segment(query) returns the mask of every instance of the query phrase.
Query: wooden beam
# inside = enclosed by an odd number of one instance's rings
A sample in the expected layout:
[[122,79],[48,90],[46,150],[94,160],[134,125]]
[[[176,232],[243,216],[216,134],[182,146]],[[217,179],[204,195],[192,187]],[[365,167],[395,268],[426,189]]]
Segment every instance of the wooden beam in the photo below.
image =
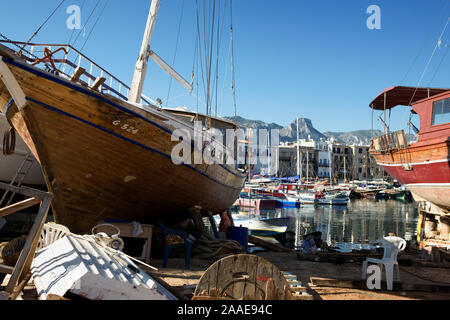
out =
[[81,76],[82,75],[84,74],[86,70],[85,69],[81,67],[77,67],[74,72],[70,80],[74,82],[78,81]]
[[101,85],[105,82],[106,78],[102,77],[97,77],[97,78],[91,88],[93,90],[98,90]]
[[30,270],[31,264],[34,257],[37,245],[39,241],[40,235],[47,216],[47,214],[51,204],[52,194],[47,193],[47,195],[43,200],[38,213],[36,217],[33,225],[28,236],[23,249],[19,257],[5,291],[13,295],[14,290],[18,283],[20,284],[22,280],[24,280],[28,274]]
[[41,202],[41,200],[33,197],[22,201],[8,206],[0,209],[0,218],[4,217],[8,215],[33,206]]
[[10,300],[14,300],[17,298],[29,281],[31,277],[31,273],[28,273],[19,283],[14,289],[12,293],[10,294],[9,299]]
[[42,200],[48,196],[49,194],[47,192],[31,188],[22,186],[21,187],[17,187],[12,185],[0,182],[0,189],[6,190],[30,197],[34,197]]
[[26,103],[25,95],[17,80],[7,65],[3,62],[3,58],[0,56],[0,77],[3,82],[8,90],[10,94],[17,106],[19,110],[23,107]]
[[[315,286],[329,287],[348,288],[366,290],[368,290],[366,280],[356,279],[335,279],[327,278],[311,277],[310,280]],[[440,284],[408,283],[393,281],[393,291],[413,291],[436,292],[450,292],[450,285],[446,284]],[[381,281],[381,290],[386,290],[387,286],[385,281]]]
[[0,264],[0,273],[8,274],[12,274],[14,268],[10,266],[2,264]]
[[249,235],[248,237],[248,241],[258,246],[277,252],[296,252],[292,250],[282,246],[263,240],[253,236]]

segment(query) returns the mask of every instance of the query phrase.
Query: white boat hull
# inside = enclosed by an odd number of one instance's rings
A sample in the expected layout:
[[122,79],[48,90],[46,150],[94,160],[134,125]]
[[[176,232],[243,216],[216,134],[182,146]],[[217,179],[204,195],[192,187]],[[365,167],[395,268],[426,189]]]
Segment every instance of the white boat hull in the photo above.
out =
[[[15,152],[10,155],[4,155],[2,151],[0,151],[0,181],[8,183],[12,180],[29,151],[28,148],[20,136],[16,133],[16,143]],[[38,161],[34,161],[31,168],[28,172],[23,181],[23,184],[32,185],[45,185],[45,179]],[[10,129],[10,125],[8,123],[4,114],[0,113],[0,149],[3,150],[3,138],[5,133]]]
[[106,250],[103,246],[96,242],[77,235],[67,235],[42,250],[38,251],[33,261],[31,270],[36,288],[41,299],[45,299],[51,294],[62,296],[68,291],[92,300],[177,300],[174,296],[152,278],[140,269],[122,252],[111,249]]

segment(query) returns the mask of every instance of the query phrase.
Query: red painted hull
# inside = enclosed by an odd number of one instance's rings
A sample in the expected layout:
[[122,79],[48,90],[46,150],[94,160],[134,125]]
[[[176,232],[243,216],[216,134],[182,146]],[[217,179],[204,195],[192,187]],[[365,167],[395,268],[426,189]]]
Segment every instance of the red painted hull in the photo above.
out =
[[410,190],[417,201],[425,200],[435,204],[444,209],[450,210],[450,165],[449,161],[444,161],[425,164],[412,164],[412,170],[408,171],[404,170],[401,165],[395,166],[389,166],[380,164],[383,169],[395,178],[409,190]]
[[382,168],[392,176],[396,178],[400,183],[405,185],[409,184],[422,183],[450,183],[450,163],[447,159],[447,161],[438,162],[423,164],[412,164],[412,170],[408,171],[404,169],[401,165],[386,165],[379,163]]

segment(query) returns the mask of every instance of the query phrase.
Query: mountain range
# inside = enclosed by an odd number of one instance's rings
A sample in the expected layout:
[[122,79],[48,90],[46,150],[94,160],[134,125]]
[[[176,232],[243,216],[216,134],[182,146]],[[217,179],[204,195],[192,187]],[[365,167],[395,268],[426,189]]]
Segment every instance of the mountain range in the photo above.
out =
[[[298,122],[299,136],[300,139],[309,139],[320,140],[321,138],[325,140],[332,138],[336,141],[348,145],[352,144],[361,145],[368,145],[371,138],[382,134],[382,131],[378,130],[360,130],[344,132],[326,132],[322,133],[316,129],[314,127],[311,120],[307,118],[299,118]],[[280,129],[280,142],[295,142],[297,134],[297,122],[295,118],[292,123],[284,127],[275,123],[266,123],[260,120],[251,120],[243,118],[239,116],[233,117],[222,117],[228,120],[233,121],[244,127],[249,127],[255,129],[268,129],[266,130],[276,129]],[[408,134],[406,139],[410,140],[414,137]]]

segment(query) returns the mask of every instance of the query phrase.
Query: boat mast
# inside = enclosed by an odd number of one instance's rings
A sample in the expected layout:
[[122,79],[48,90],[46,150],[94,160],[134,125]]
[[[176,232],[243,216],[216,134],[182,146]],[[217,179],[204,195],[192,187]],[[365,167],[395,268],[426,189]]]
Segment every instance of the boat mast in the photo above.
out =
[[298,120],[298,116],[296,120],[297,124],[296,136],[297,140],[297,174],[299,178],[300,183],[301,181],[300,162],[299,142],[299,131]]
[[307,183],[309,180],[309,152],[307,149],[306,153],[307,159],[307,167],[306,171],[307,175]]
[[329,171],[330,183],[330,187],[332,184],[332,170],[331,153],[331,149],[332,147],[330,143],[328,147],[329,151],[328,149],[329,161]]
[[276,163],[275,163],[276,165],[275,176],[278,177],[278,173],[279,167],[278,169],[279,163],[279,146],[277,146],[276,149]]
[[345,184],[347,180],[346,179],[346,158],[344,154],[344,182]]
[[130,90],[128,101],[136,103],[140,103],[142,91],[147,69],[147,65],[148,59],[150,55],[150,45],[152,38],[157,16],[158,11],[160,6],[160,0],[152,0],[149,13],[145,31],[142,43],[140,52],[135,66],[135,70]]

